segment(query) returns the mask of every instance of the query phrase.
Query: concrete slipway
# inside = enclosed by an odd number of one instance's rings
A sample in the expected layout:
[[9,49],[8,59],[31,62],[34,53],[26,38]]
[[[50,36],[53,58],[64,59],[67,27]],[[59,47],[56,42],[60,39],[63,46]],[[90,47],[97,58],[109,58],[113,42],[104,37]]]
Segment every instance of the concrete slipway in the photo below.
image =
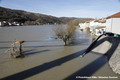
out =
[[88,48],[84,51],[82,56],[80,57],[82,57],[91,51],[91,52],[95,52],[96,53],[105,55],[106,58],[109,62],[110,66],[115,73],[120,74],[120,39],[117,35],[117,38],[115,35],[117,34],[111,33],[105,33],[107,34],[100,35]]

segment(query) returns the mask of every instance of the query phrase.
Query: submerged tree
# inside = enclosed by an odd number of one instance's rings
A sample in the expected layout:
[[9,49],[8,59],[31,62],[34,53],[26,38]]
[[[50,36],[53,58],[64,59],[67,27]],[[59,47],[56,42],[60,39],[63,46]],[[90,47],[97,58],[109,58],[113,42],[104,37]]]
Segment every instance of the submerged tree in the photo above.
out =
[[71,41],[73,39],[76,28],[76,27],[73,23],[69,23],[69,24],[66,25],[68,26],[63,26],[57,27],[54,31],[56,35],[58,38],[63,40],[64,44],[64,46],[66,46],[68,41]]

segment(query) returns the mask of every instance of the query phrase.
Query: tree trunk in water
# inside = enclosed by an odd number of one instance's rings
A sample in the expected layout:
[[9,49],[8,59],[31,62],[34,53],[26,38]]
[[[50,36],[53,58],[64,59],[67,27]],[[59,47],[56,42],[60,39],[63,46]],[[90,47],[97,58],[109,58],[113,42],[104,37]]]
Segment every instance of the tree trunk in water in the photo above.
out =
[[67,41],[64,41],[64,46],[67,46]]
[[22,46],[21,43],[19,48],[20,52],[20,55],[24,55],[22,53]]

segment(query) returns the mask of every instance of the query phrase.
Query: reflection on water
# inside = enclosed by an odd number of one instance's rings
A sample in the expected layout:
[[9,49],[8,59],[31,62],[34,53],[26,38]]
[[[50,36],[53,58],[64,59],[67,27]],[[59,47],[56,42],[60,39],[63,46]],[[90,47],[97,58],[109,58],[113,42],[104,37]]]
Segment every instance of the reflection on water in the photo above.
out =
[[[75,79],[75,77],[80,75],[83,76],[117,76],[110,68],[104,56],[98,54],[92,53],[87,54],[84,58],[80,58],[81,51],[87,48],[91,42],[91,38],[90,35],[88,35],[79,31],[77,28],[74,41],[71,45],[67,46],[62,46],[64,45],[62,40],[56,39],[58,40],[49,40],[49,37],[55,37],[53,30],[53,28],[54,28],[60,25],[43,25],[41,26],[28,26],[12,27],[8,27],[0,28],[0,78],[2,78],[4,80],[25,80],[23,79],[30,80],[64,80],[62,79],[68,80],[72,79],[73,80]],[[16,59],[12,58],[9,57],[8,53],[4,53],[6,49],[8,49],[9,48],[11,43],[13,42],[16,37],[16,40],[23,40],[26,42],[24,43],[23,44],[23,53],[25,56],[25,58]],[[118,79],[113,79],[116,80],[120,80]]]

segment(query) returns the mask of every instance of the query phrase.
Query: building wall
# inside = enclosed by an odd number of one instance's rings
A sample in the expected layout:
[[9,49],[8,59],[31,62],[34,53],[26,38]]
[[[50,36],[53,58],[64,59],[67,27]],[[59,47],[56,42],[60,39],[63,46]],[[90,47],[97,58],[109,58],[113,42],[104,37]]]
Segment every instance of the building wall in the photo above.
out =
[[106,18],[106,32],[111,32],[111,27],[112,23],[110,22],[112,22],[112,18],[108,18],[107,20]]
[[0,27],[2,25],[1,21],[0,23]]
[[96,25],[94,21],[96,21],[94,20],[92,21],[90,21],[90,26],[89,26],[91,34],[95,33],[94,32],[93,27],[94,26]]
[[96,36],[100,36],[102,34],[104,34],[102,33],[106,31],[106,28],[102,28],[100,29],[95,29],[94,32]]
[[94,26],[101,26],[101,24],[103,23],[95,22]]
[[106,26],[106,23],[101,23],[100,27],[101,26]]
[[112,23],[112,32],[115,33],[120,34],[120,18],[113,18]]
[[106,32],[112,32],[118,34],[120,34],[120,18],[108,18],[106,21]]
[[82,29],[86,26],[85,25],[84,23],[79,23],[80,29]]
[[96,24],[94,22],[95,20],[91,21],[90,22],[90,26],[94,26]]
[[88,23],[81,23],[79,24],[80,28],[80,29],[84,29],[90,26],[90,24]]

